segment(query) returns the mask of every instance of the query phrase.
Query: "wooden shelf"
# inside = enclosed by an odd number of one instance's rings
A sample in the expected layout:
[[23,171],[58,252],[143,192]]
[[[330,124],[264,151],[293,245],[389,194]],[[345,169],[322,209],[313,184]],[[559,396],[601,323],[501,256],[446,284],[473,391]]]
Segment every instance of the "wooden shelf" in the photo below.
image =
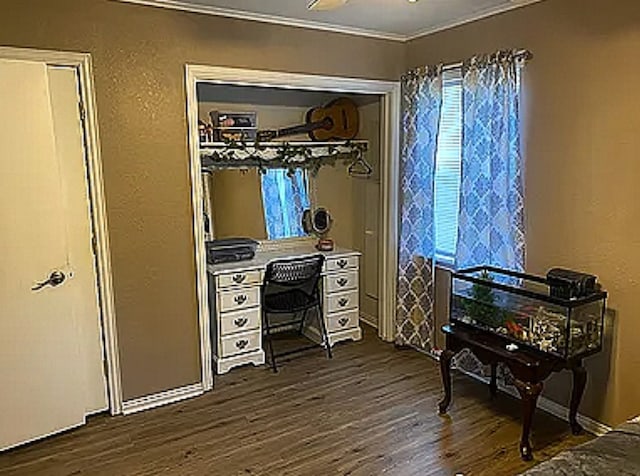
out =
[[[285,145],[300,147],[319,148],[333,146],[348,146],[363,145],[368,148],[369,141],[357,139],[350,141],[329,141],[325,142],[309,141],[281,141],[261,142],[259,145],[260,148],[272,148],[281,147]],[[217,142],[208,142],[200,145],[201,152],[206,151],[208,149],[219,149],[230,148],[237,149],[242,147],[239,143]],[[255,145],[252,143],[246,143],[246,147],[253,149]]]
[[309,141],[277,141],[258,143],[218,142],[204,143],[200,145],[200,155],[204,170],[212,170],[226,168],[246,168],[250,167],[271,168],[304,168],[317,169],[326,163],[331,164],[338,160],[351,162],[351,168],[357,164],[364,172],[359,175],[369,175],[371,168],[364,160],[364,156],[368,149],[370,143],[366,140],[348,141],[315,142]]

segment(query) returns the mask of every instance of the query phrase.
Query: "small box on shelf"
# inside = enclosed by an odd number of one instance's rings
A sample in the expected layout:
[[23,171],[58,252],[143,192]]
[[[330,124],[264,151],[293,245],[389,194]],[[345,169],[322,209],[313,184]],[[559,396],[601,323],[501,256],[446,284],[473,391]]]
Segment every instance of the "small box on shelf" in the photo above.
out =
[[212,129],[212,135],[207,142],[246,141],[255,141],[257,134],[257,112],[224,112],[213,110],[210,114]]

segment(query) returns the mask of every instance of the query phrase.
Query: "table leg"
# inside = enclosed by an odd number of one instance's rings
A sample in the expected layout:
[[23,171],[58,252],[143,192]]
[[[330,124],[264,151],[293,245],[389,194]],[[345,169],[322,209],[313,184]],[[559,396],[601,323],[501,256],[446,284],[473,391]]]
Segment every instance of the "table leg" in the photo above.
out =
[[445,395],[443,399],[439,404],[439,414],[445,414],[451,402],[452,395],[451,386],[451,373],[450,369],[451,361],[455,354],[452,350],[443,350],[440,356],[440,363],[441,373]]
[[490,392],[492,397],[495,397],[497,394],[497,363],[491,363],[491,378],[489,386]]
[[575,435],[582,433],[583,429],[577,420],[577,413],[585,389],[587,377],[586,369],[582,366],[582,362],[579,362],[571,368],[573,375],[573,385],[570,405],[569,420],[572,433]]
[[520,446],[520,452],[522,460],[529,461],[533,459],[532,450],[529,437],[532,425],[533,417],[536,407],[537,400],[543,388],[542,382],[532,383],[522,381],[516,378],[515,385],[521,395],[523,408],[523,428]]

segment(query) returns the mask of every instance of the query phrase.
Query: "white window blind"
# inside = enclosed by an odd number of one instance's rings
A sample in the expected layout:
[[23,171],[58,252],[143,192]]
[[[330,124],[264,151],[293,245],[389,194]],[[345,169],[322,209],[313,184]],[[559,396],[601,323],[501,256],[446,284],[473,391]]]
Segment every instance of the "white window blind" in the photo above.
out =
[[454,69],[443,72],[443,98],[440,127],[438,137],[436,158],[434,210],[436,259],[442,262],[453,264],[457,245],[460,186],[462,135],[462,74],[460,69]]

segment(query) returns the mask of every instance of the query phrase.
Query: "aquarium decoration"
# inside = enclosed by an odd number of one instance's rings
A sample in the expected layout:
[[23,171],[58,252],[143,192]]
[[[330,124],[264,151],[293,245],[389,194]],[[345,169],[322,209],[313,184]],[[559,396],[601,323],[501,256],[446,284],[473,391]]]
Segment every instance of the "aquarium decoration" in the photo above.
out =
[[493,280],[492,276],[484,270],[479,277],[483,281],[488,284],[473,283],[471,290],[471,299],[465,300],[464,303],[465,313],[471,321],[491,327],[499,327],[503,325],[505,316],[503,310],[495,305],[495,298],[493,290],[489,285]]

